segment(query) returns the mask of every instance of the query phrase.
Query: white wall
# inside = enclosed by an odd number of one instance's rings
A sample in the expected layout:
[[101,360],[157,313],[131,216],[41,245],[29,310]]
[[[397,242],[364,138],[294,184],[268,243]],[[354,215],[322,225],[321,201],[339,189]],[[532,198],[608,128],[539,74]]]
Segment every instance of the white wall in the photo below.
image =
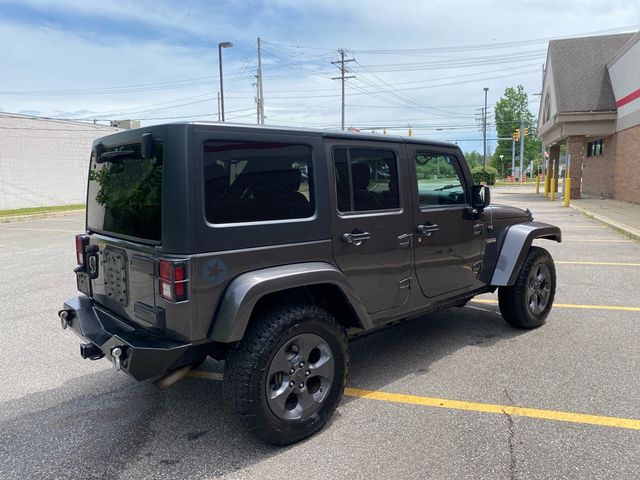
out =
[[52,120],[2,113],[0,117],[0,210],[42,206],[66,205],[84,203],[91,146],[94,139],[119,131],[117,128],[74,122]]
[[[614,60],[609,66],[609,73],[616,101],[618,101],[640,89],[640,40],[636,40],[633,44]],[[634,126],[640,124],[640,98],[637,98],[622,106],[618,107],[618,113],[617,130],[620,131]]]

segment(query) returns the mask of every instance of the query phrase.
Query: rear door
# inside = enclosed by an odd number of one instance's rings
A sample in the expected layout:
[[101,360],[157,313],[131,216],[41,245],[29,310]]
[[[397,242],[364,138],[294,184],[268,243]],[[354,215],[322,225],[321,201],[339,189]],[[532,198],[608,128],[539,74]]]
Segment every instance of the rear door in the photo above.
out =
[[326,149],[334,178],[332,242],[335,261],[346,276],[371,314],[403,305],[409,295],[411,250],[410,219],[405,190],[400,188],[407,173],[403,170],[401,145],[384,142],[354,142],[330,140]]
[[99,303],[123,317],[148,327],[163,327],[156,323],[159,317],[155,315],[156,303],[155,248],[161,244],[162,214],[163,144],[155,141],[152,158],[142,158],[140,143],[114,145],[94,150],[90,166],[87,207],[87,229],[90,234],[86,265],[90,280],[90,288],[85,287],[86,293]]
[[483,223],[475,218],[471,204],[470,178],[466,178],[465,170],[460,166],[464,159],[459,155],[449,150],[429,149],[423,145],[407,145],[410,158],[411,172],[415,189],[413,193],[413,229],[415,237],[415,271],[423,295],[431,299],[444,295],[461,292],[473,288],[482,265],[482,233]]

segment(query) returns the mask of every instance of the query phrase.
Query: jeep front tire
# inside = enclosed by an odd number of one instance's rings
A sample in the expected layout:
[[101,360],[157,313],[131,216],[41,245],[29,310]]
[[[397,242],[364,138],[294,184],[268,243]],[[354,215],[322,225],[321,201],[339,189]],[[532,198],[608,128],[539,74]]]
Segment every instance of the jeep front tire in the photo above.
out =
[[334,411],[342,397],[347,375],[348,357],[344,331],[331,315],[321,308],[311,305],[290,305],[269,310],[253,321],[243,339],[227,357],[224,376],[226,400],[241,422],[249,431],[267,443],[285,445],[299,441],[313,434],[323,426]]
[[556,285],[556,274],[554,262],[547,250],[539,247],[531,247],[528,251],[514,285],[507,287],[500,287],[498,293],[500,311],[504,319],[510,324],[518,328],[529,329],[536,328],[544,324],[553,304]]

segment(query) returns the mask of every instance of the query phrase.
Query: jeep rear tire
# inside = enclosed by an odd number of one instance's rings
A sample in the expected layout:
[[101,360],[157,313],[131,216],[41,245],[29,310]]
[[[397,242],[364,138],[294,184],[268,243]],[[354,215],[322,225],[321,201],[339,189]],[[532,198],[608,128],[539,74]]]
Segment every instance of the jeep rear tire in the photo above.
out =
[[313,434],[321,428],[332,414],[342,397],[347,375],[348,357],[344,331],[329,313],[313,305],[291,305],[272,309],[254,320],[239,345],[227,356],[224,378],[225,397],[228,404],[249,431],[267,443],[278,445],[285,445],[299,441]]
[[538,247],[531,247],[528,252],[513,286],[499,288],[498,294],[500,311],[505,321],[518,328],[529,329],[536,328],[544,324],[553,304],[555,294],[556,282],[555,266],[552,257],[545,249]]

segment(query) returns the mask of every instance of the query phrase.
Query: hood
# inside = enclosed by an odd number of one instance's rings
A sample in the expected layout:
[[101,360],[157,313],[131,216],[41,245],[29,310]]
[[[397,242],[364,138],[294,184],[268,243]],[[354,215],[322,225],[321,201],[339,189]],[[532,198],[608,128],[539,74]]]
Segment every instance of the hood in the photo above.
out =
[[484,209],[485,215],[491,215],[494,221],[513,219],[532,220],[533,217],[530,211],[515,207],[506,205],[492,204]]

